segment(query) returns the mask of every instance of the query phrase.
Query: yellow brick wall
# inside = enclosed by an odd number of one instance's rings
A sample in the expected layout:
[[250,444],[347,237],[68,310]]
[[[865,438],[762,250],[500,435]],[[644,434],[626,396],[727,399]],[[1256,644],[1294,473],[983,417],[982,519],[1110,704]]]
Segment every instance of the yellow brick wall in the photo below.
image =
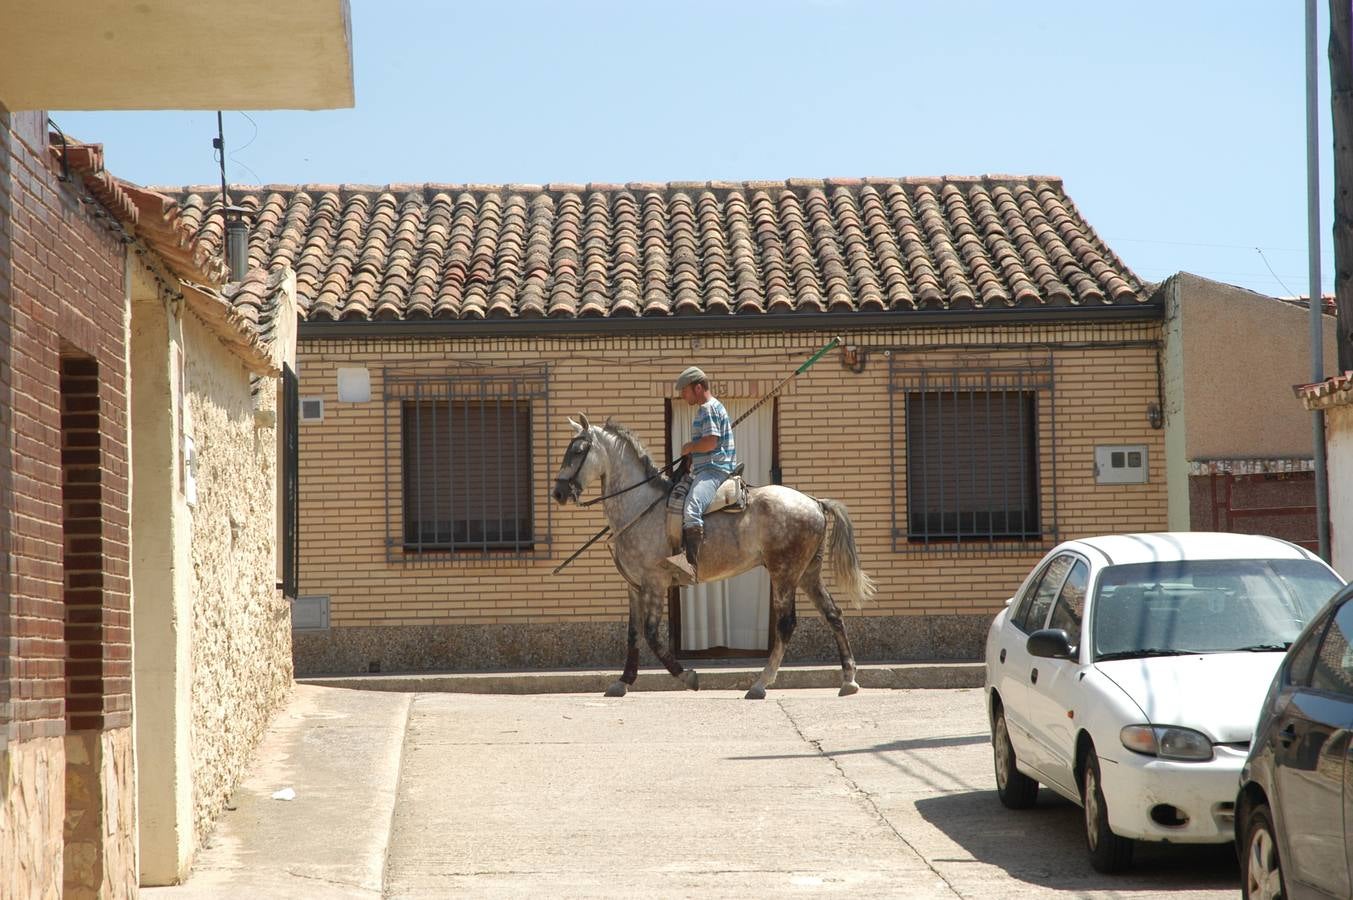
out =
[[[532,623],[620,620],[626,615],[626,591],[601,541],[557,576],[550,570],[605,524],[599,508],[557,507],[548,496],[571,433],[565,417],[584,411],[597,424],[610,415],[637,432],[659,463],[666,461],[664,398],[674,374],[692,363],[711,373],[716,394],[754,397],[791,372],[832,335],[808,332],[795,334],[709,334],[673,337],[302,340],[299,351],[301,396],[324,399],[324,421],[301,424],[300,594],[330,596],[331,626]],[[1158,325],[1141,323],[1097,326],[1018,326],[864,332],[846,335],[846,343],[868,349],[863,372],[849,371],[835,350],[788,387],[779,400],[780,457],[784,484],[847,503],[855,523],[864,566],[880,585],[879,596],[863,615],[992,614],[1044,551],[994,555],[965,544],[962,552],[899,552],[892,549],[893,483],[899,524],[905,528],[905,436],[900,395],[895,412],[891,463],[888,378],[890,355],[942,371],[957,361],[1051,360],[1055,382],[1055,448],[1049,393],[1038,396],[1042,521],[1052,522],[1054,498],[1060,537],[1166,528],[1163,432],[1149,428],[1146,407],[1159,401],[1157,371]],[[407,563],[386,560],[387,492],[391,535],[400,535],[398,405],[387,418],[382,396],[383,372],[442,374],[469,366],[549,366],[549,401],[533,407],[535,524],[538,537],[550,527],[551,544],[538,559]],[[1094,446],[1107,443],[1147,444],[1151,479],[1145,485],[1097,485],[1093,473]],[[337,401],[336,370],[342,365],[370,368],[372,401],[358,404]]]

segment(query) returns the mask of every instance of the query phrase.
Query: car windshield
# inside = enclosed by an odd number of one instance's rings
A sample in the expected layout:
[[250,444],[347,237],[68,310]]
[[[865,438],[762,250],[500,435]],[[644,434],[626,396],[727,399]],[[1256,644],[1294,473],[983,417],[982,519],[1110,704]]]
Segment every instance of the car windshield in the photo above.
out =
[[1342,584],[1328,568],[1311,560],[1205,560],[1119,565],[1106,568],[1100,577],[1092,610],[1094,660],[1249,650],[1254,652],[1283,651]]

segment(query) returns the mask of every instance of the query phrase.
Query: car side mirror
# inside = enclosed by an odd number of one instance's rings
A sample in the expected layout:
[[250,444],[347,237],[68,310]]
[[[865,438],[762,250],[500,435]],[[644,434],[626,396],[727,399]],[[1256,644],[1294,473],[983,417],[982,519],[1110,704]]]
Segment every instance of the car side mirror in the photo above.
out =
[[1051,659],[1074,659],[1076,655],[1076,649],[1070,644],[1069,636],[1064,629],[1040,629],[1029,635],[1026,647],[1028,653],[1032,656]]

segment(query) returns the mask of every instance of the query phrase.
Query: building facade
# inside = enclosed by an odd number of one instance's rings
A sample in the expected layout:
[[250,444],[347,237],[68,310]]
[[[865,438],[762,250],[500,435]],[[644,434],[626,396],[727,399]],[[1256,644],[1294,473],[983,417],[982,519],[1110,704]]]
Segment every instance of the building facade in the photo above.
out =
[[[1098,532],[1164,529],[1167,510],[1160,386],[1161,307],[1079,216],[1056,179],[1006,177],[620,185],[268,186],[238,199],[252,211],[251,265],[296,271],[300,326],[300,568],[294,644],[298,673],[618,665],[623,656],[627,594],[602,542],[556,575],[552,569],[604,524],[597,510],[550,506],[549,491],[570,433],[565,416],[612,417],[635,431],[660,465],[670,457],[682,410],[672,403],[671,380],[685,365],[701,365],[735,417],[835,335],[846,345],[787,386],[738,439],[768,479],[848,504],[866,568],[881,586],[874,606],[851,614],[848,629],[861,658],[977,658],[987,623],[1034,561],[1059,539]],[[674,591],[670,637],[682,654],[757,655],[765,642],[699,638],[692,619],[723,614]],[[805,616],[789,658],[833,658],[828,631]],[[209,188],[176,191],[189,216],[218,202]]]

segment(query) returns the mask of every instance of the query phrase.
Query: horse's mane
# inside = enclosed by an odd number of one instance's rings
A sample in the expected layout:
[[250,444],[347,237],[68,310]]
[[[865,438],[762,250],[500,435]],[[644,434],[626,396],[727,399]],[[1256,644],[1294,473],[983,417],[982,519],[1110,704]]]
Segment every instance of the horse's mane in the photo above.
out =
[[605,430],[617,436],[621,441],[636,457],[644,467],[646,477],[659,476],[660,481],[665,484],[670,480],[664,475],[660,475],[660,469],[653,461],[649,453],[638,436],[626,427],[608,418],[604,426]]

